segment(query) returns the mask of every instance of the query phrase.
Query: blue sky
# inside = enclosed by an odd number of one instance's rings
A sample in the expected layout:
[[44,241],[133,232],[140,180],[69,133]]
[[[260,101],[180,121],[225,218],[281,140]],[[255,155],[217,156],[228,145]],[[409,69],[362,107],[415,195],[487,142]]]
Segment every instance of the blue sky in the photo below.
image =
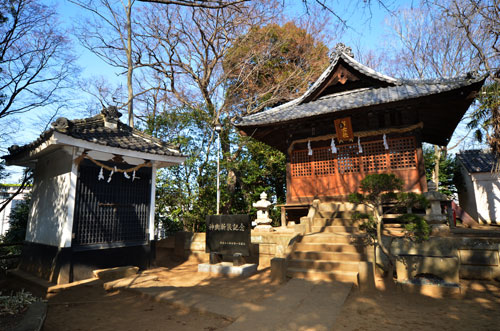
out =
[[[342,42],[348,46],[352,46],[356,53],[356,45],[360,46],[362,51],[372,50],[376,51],[385,46],[388,37],[387,28],[384,22],[388,14],[387,10],[380,6],[377,1],[373,1],[369,11],[363,8],[365,2],[361,1],[357,2],[341,0],[336,1],[332,0],[331,5],[341,17],[346,20],[348,27],[342,35],[340,40],[331,40],[328,46],[333,47],[337,42]],[[125,84],[125,75],[118,76],[116,69],[108,65],[89,51],[82,47],[76,38],[72,37],[74,48],[79,57],[77,64],[82,70],[82,77],[88,78],[102,76],[116,84]],[[56,4],[60,15],[61,23],[70,30],[75,21],[83,15],[88,15],[84,10],[66,0],[59,1],[45,0],[47,4]],[[12,143],[20,145],[33,141],[41,132],[40,126],[35,124],[40,121],[34,113],[26,113],[21,118],[25,134],[17,136]],[[302,0],[285,0],[285,13],[293,16],[304,15],[305,9]],[[414,0],[389,1],[385,1],[393,10],[397,6],[411,6]],[[7,181],[11,182],[17,182],[20,171],[19,167],[10,169],[13,174]],[[85,97],[84,92],[80,92],[81,97]],[[71,118],[74,116],[63,114]]]

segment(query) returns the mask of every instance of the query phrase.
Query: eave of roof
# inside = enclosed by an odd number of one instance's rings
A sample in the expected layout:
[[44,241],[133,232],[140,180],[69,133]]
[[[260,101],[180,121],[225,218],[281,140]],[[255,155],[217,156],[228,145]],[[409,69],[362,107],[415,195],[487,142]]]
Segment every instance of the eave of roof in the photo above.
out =
[[123,123],[119,122],[118,117],[106,117],[103,110],[103,113],[90,118],[73,120],[71,121],[62,117],[52,124],[52,128],[43,132],[36,140],[28,144],[21,146],[12,146],[9,150],[10,154],[2,157],[9,164],[15,164],[16,161],[23,160],[23,162],[37,154],[35,151],[58,145],[62,145],[82,147],[90,147],[95,150],[112,152],[120,155],[131,154],[138,155],[141,157],[168,163],[182,163],[186,156],[181,154],[176,148],[154,137],[148,135]]
[[244,117],[241,122],[236,124],[237,127],[252,127],[283,123],[299,119],[307,118],[342,111],[401,101],[423,97],[451,91],[465,87],[485,80],[488,75],[484,75],[476,78],[470,78],[462,77],[454,79],[425,81],[398,81],[398,85],[376,88],[364,88],[342,92],[322,97],[317,100],[302,104],[298,101],[290,103],[254,114]]

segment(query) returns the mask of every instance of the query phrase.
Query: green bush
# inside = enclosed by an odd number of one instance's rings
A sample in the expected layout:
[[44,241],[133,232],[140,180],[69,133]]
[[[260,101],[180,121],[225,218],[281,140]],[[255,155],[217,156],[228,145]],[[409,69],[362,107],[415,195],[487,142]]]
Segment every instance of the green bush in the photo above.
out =
[[422,242],[428,240],[431,231],[430,227],[427,222],[422,216],[415,214],[405,214],[397,218],[397,220],[404,224],[405,230],[405,236],[417,242]]

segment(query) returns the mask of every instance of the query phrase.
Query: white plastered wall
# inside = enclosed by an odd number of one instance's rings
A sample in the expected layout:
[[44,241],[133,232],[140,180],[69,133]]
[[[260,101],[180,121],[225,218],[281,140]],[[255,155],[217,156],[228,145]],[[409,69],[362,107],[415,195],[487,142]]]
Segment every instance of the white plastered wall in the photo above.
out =
[[477,218],[480,223],[491,224],[500,224],[500,178],[499,174],[487,172],[475,173],[471,175],[472,180],[474,187],[475,199],[477,207]]
[[[37,163],[34,174],[34,184],[27,232],[26,241],[60,247],[71,247],[76,189],[78,167],[73,161],[83,153],[83,148],[68,146],[64,146],[40,158]],[[150,239],[154,239],[155,192],[156,172],[158,166],[157,162],[153,161],[151,185],[151,197],[149,223],[148,231]],[[97,160],[105,161],[111,159],[114,155],[106,152],[89,151],[88,155]],[[124,160],[129,164],[134,165],[141,164],[145,160],[125,155]]]
[[70,199],[71,187],[74,195],[74,187],[72,187],[72,161],[75,147],[66,147],[57,150],[39,159],[34,172],[34,183],[32,195],[32,205],[30,211],[26,236],[26,241],[60,247],[69,247],[71,244],[71,235],[72,217],[70,225],[68,222],[68,210],[72,211],[74,203],[74,199]]

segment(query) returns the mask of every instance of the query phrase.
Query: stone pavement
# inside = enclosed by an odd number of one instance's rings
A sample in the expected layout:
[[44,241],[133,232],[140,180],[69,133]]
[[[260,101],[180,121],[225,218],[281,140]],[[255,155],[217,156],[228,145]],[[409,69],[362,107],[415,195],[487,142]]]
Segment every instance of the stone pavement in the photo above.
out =
[[329,283],[314,282],[297,279],[292,279],[281,287],[273,296],[256,302],[248,302],[202,293],[191,288],[168,286],[154,287],[128,286],[124,288],[154,300],[168,303],[178,307],[194,309],[204,313],[209,313],[218,315],[234,321],[226,330],[236,331],[253,330],[313,330],[318,331],[331,329],[352,287],[352,284],[339,282]]
[[327,330],[331,330],[340,311],[353,285],[339,282],[329,283],[314,283],[306,280],[292,279],[286,285],[281,288],[270,298],[263,300],[260,305],[263,309],[260,311],[250,310],[239,317],[226,330],[238,331],[249,330],[313,330],[318,331]]

